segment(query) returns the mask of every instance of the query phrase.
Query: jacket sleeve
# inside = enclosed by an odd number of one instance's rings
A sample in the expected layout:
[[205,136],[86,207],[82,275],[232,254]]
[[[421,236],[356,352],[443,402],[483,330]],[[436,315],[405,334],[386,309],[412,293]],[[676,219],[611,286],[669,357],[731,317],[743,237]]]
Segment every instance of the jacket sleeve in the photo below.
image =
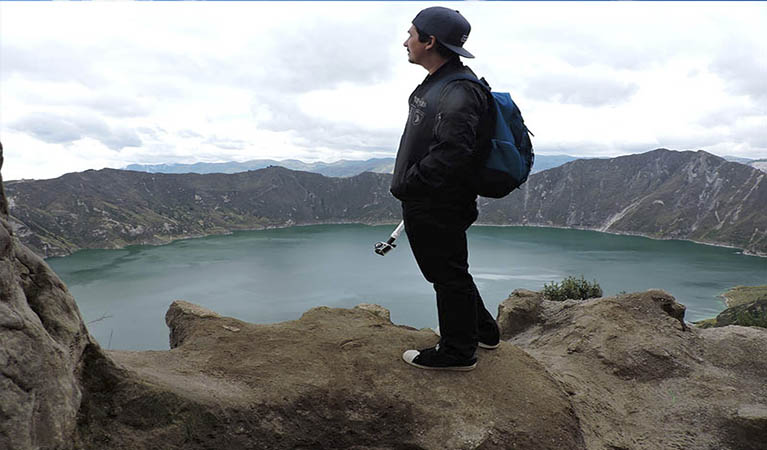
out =
[[405,177],[405,191],[414,194],[429,194],[454,183],[460,183],[471,170],[475,159],[473,154],[478,133],[480,120],[488,107],[488,99],[482,88],[469,81],[462,80],[449,83],[441,92],[433,134],[432,143],[426,155],[409,169]]

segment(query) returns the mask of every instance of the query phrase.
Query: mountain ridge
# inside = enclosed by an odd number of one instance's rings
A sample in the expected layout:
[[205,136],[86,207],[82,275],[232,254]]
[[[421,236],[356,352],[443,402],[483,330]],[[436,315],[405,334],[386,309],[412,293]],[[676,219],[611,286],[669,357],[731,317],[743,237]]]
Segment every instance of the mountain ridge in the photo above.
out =
[[390,176],[384,177],[368,172],[349,178],[330,178],[315,173],[295,171],[276,166],[255,171],[232,174],[157,174],[107,169],[68,174],[53,180],[10,182],[5,184],[12,212],[12,224],[17,235],[36,252],[46,257],[64,255],[81,248],[118,248],[134,244],[163,244],[178,239],[239,231],[322,223],[386,223],[398,221],[398,203],[388,192]]
[[[312,172],[331,177],[351,177],[367,171],[378,173],[393,173],[395,158],[373,158],[366,160],[341,160],[329,163],[323,162],[308,163],[293,159],[281,160],[261,159],[238,162],[234,161],[217,163],[197,163],[187,164],[183,163],[163,164],[131,164],[121,169],[154,173],[197,173],[201,174],[216,173],[236,173],[276,166],[284,167],[293,170]],[[537,155],[533,173],[555,167],[578,158],[570,155],[559,154],[555,155]]]
[[278,166],[293,170],[312,172],[331,177],[350,177],[364,172],[389,173],[393,172],[394,158],[373,158],[366,160],[341,160],[329,163],[323,162],[308,163],[293,159],[282,160],[262,159],[250,160],[242,162],[200,163],[186,164],[182,163],[166,164],[133,164],[126,166],[123,170],[141,171],[151,173],[197,173],[201,174],[218,173],[236,173],[266,168],[272,166]]
[[[391,175],[367,172],[353,177],[335,178],[277,167],[233,174],[155,174],[108,169],[70,174],[51,180],[6,182],[13,227],[26,244],[45,257],[64,255],[81,248],[115,248],[135,244],[160,244],[183,238],[284,226],[335,223],[385,224],[400,221],[400,203],[388,193]],[[751,254],[767,255],[767,185],[764,172],[702,152],[660,150],[608,159],[577,160],[531,175],[527,183],[502,200],[479,198],[480,216],[477,224],[539,226],[588,229],[619,234],[632,234],[661,239],[681,239],[740,248]]]

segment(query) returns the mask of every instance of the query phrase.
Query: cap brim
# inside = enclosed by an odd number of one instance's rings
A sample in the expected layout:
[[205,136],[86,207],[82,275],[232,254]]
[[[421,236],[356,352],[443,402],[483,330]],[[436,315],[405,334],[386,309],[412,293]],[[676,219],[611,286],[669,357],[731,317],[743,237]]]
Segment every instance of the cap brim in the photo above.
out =
[[462,47],[450,45],[442,43],[442,45],[461,56],[468,58],[475,58],[474,55],[469,52]]

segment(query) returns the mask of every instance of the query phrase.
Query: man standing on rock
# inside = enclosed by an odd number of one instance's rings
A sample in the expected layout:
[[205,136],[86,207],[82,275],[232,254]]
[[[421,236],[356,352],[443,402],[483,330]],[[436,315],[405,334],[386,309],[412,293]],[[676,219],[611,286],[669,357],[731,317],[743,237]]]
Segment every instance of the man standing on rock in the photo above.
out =
[[477,219],[476,191],[471,187],[471,178],[484,155],[479,155],[475,148],[487,148],[476,143],[489,137],[494,122],[490,94],[475,82],[463,79],[449,80],[457,73],[474,73],[460,61],[459,56],[474,57],[462,47],[470,32],[470,23],[457,11],[442,7],[431,7],[421,11],[413,20],[405,42],[410,62],[421,66],[430,73],[409,97],[409,117],[399,145],[391,188],[392,194],[402,202],[405,229],[416,261],[426,280],[433,284],[436,294],[440,341],[435,347],[419,350],[406,350],[403,355],[405,362],[419,368],[445,370],[471,370],[476,368],[476,347],[495,348],[499,345],[499,332],[496,322],[487,310],[468,270],[467,228]]

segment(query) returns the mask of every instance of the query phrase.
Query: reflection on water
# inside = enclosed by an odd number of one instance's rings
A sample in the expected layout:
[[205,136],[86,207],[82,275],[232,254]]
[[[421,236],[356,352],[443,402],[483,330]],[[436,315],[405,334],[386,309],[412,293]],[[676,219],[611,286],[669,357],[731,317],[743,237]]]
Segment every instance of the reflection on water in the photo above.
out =
[[[86,322],[108,315],[112,317],[88,324],[90,332],[105,346],[122,349],[168,349],[168,335],[163,316],[172,300],[183,299],[248,322],[265,323],[295,319],[313,306],[350,307],[360,303],[378,303],[391,310],[392,321],[420,328],[437,326],[433,289],[420,276],[403,233],[398,247],[384,257],[373,254],[373,244],[388,237],[394,226],[327,225],[247,232],[180,241],[161,247],[139,246],[118,250],[91,250],[47,260],[73,292]],[[725,307],[718,295],[733,286],[767,284],[767,259],[741,255],[737,250],[677,241],[657,241],[639,237],[611,235],[589,231],[519,227],[474,227],[469,231],[471,271],[491,312],[516,288],[540,290],[545,282],[559,281],[568,275],[583,276],[588,280],[598,280],[606,295],[657,288],[665,289],[687,306],[687,319],[692,321],[714,316]]]

